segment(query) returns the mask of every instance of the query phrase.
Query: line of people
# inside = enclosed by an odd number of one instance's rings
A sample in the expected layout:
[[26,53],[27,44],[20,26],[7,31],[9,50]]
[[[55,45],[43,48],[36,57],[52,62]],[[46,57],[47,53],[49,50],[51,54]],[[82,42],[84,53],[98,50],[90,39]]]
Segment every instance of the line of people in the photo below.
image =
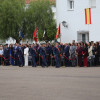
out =
[[93,42],[87,43],[79,42],[81,43],[75,43],[75,42],[67,44],[69,43],[67,43],[63,44],[58,42],[57,41],[55,45],[48,43],[44,43],[40,44],[40,45],[36,43],[37,44],[18,44],[18,43],[7,45],[9,44],[5,44],[4,47],[1,43],[0,48],[0,65],[10,66],[8,65],[23,67],[23,66],[27,66],[31,65],[33,67],[39,66],[41,65],[42,67],[55,66],[58,68],[62,66],[67,66],[65,67],[73,66],[71,67],[80,66],[80,67],[82,66],[86,67],[91,66],[95,66],[100,65],[100,42],[94,43]]

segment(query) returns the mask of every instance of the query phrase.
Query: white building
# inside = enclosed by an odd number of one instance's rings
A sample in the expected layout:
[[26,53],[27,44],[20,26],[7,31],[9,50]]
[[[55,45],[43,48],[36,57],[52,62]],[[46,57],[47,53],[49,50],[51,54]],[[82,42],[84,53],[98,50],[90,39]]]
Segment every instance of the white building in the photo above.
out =
[[[57,16],[56,14],[57,20],[57,26],[58,26],[60,22],[61,24],[61,39],[63,43],[68,42],[72,42],[72,40],[74,40],[78,42],[83,41],[89,42],[90,41],[100,41],[100,0],[56,0],[56,12]],[[85,24],[85,8],[91,8],[91,16],[92,24],[89,25]]]

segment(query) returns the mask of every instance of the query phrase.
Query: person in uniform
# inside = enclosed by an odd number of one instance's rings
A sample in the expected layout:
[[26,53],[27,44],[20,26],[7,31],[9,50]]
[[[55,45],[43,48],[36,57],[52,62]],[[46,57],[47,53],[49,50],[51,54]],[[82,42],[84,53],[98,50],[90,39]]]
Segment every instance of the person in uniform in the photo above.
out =
[[19,48],[17,43],[15,43],[15,45],[13,49],[14,51],[14,59],[15,57],[14,61],[14,65],[17,66],[19,65],[18,52]]
[[19,64],[18,63],[19,67],[23,67],[24,64],[23,59],[23,52],[21,44],[19,44],[18,52]]
[[30,51],[32,58],[32,67],[36,67],[37,66],[36,63],[36,49],[34,43],[30,49]]
[[60,57],[60,65],[63,66],[64,65],[63,61],[64,63],[64,55],[63,57],[64,53],[64,48],[66,47],[62,44],[64,43],[59,43],[60,51],[61,56]]
[[49,67],[51,63],[51,57],[52,49],[49,43],[47,43],[46,46],[46,53],[47,63]]
[[10,65],[9,64],[9,51],[8,44],[6,44],[4,48],[4,54],[3,54],[5,59],[4,60],[5,67],[6,66]]
[[44,44],[45,43],[41,44],[40,51],[40,55],[42,59],[42,67],[43,67],[47,66],[48,68],[46,57],[46,47],[45,49],[46,45]]
[[56,64],[56,68],[59,68],[60,66],[60,49],[59,44],[60,43],[56,42],[56,46],[53,48],[53,52],[55,59]]
[[10,61],[10,65],[13,65],[14,67],[14,57],[13,59],[14,55],[13,45],[11,43],[9,46],[9,51]]
[[65,59],[65,66],[68,67],[69,65],[69,47],[67,43],[66,42],[64,50],[64,54],[66,58]]

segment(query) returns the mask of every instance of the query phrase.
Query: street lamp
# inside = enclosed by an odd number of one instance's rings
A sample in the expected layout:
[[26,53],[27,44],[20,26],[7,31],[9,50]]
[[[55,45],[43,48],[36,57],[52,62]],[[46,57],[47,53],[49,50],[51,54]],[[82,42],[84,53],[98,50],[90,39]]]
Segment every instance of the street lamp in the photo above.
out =
[[65,21],[63,21],[62,24],[64,27],[68,28],[68,23]]

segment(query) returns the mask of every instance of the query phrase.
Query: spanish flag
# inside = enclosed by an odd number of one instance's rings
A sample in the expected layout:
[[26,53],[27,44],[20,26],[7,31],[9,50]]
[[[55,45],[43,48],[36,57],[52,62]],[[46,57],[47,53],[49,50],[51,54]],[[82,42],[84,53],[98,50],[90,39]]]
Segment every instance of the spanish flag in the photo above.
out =
[[86,8],[85,11],[85,23],[87,24],[91,24],[91,8]]
[[58,38],[61,32],[60,31],[60,23],[59,26],[57,30],[56,39]]

